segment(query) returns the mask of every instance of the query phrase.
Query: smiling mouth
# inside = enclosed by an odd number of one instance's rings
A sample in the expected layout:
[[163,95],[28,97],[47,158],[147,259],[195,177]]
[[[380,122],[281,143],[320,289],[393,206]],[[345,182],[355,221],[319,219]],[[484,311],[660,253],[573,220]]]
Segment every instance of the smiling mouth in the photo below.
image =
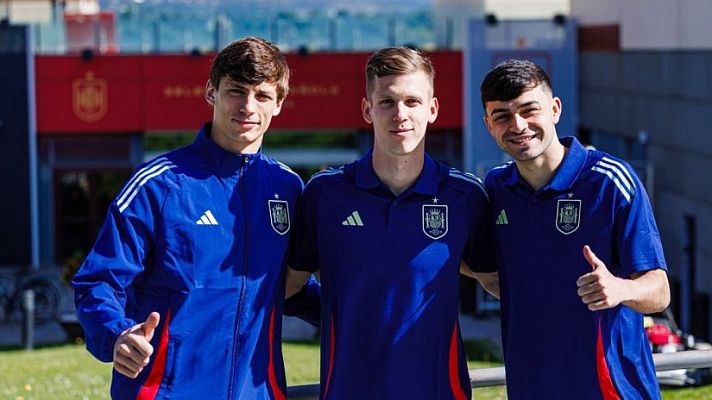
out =
[[255,126],[259,125],[259,122],[255,121],[251,121],[243,120],[233,119],[233,121],[241,125],[250,126]]
[[400,134],[408,132],[414,130],[411,128],[400,128],[398,129],[393,129],[389,131],[390,133],[395,134]]
[[516,145],[524,145],[529,144],[530,141],[536,137],[536,135],[529,135],[527,136],[519,136],[512,138],[508,139],[508,141]]

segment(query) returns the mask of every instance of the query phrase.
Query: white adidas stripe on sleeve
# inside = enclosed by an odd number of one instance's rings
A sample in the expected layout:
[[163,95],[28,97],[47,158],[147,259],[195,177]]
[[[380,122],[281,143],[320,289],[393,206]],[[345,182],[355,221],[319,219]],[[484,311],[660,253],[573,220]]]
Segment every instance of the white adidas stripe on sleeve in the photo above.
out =
[[136,186],[125,192],[123,196],[117,200],[117,205],[119,208],[119,212],[123,212],[128,206],[144,184],[154,177],[158,176],[169,169],[173,168],[176,166],[168,161],[167,164],[163,164],[157,165],[149,170],[141,172],[142,178],[139,180],[135,180],[132,186]]
[[[291,173],[292,174],[298,177],[300,176],[290,168],[290,167],[283,163],[275,160],[277,162],[281,169]],[[301,180],[301,177],[300,178]]]
[[449,171],[449,176],[458,179],[466,181],[472,183],[481,189],[483,193],[487,194],[483,183],[478,177],[473,174],[469,173],[464,173],[456,169],[452,168]]
[[603,174],[609,177],[614,183],[618,188],[629,203],[631,202],[631,194],[621,182],[616,175],[609,170],[601,168],[597,166],[593,166],[592,170]]
[[630,174],[627,168],[621,163],[620,162],[607,157],[603,157],[602,160],[615,165],[624,173],[633,188],[634,188],[633,191],[635,191],[634,179],[633,178]]
[[626,187],[629,193],[633,194],[635,192],[634,185],[632,178],[626,173],[622,173],[621,168],[626,169],[621,166],[620,169],[617,165],[611,164],[602,160],[598,161],[596,165],[601,168],[608,170],[615,174],[618,178]]
[[121,201],[127,194],[127,192],[130,192],[136,184],[136,182],[142,178],[145,174],[150,173],[155,170],[156,166],[171,162],[165,158],[161,157],[154,160],[136,172],[134,174],[121,191],[117,197],[117,202]]
[[315,174],[310,178],[305,186],[312,182],[314,180],[320,177],[341,174],[343,173],[343,169],[342,167],[338,169],[329,169],[322,171],[318,172]]

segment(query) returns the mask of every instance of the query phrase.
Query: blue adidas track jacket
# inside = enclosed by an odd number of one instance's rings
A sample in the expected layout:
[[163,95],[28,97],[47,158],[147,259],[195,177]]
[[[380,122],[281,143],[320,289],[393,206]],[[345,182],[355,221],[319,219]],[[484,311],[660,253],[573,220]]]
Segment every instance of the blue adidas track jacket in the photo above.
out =
[[285,399],[285,382],[281,349],[281,321],[284,293],[284,270],[294,208],[303,187],[301,179],[287,167],[261,154],[238,155],[225,151],[209,139],[211,125],[206,123],[193,144],[161,156],[139,167],[111,204],[106,220],[92,251],[73,280],[78,315],[86,335],[87,349],[101,361],[112,362],[114,341],[123,330],[145,320],[152,310],[160,313],[161,320],[152,340],[154,351],[149,364],[135,380],[113,372],[111,395],[117,399]]

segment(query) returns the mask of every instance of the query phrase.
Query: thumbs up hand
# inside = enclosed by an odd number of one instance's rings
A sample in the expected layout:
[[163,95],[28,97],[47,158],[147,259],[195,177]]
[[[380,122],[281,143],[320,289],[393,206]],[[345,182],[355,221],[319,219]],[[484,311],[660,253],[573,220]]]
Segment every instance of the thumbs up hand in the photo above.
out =
[[603,261],[598,258],[588,245],[583,246],[583,256],[591,266],[593,271],[578,278],[576,282],[578,288],[577,292],[583,303],[587,305],[589,309],[593,311],[606,309],[615,307],[627,299],[626,287],[625,280],[619,278],[610,273]]
[[152,312],[147,318],[145,322],[132,326],[121,333],[117,338],[114,344],[114,369],[121,374],[133,379],[137,377],[138,375],[149,362],[154,349],[150,342],[160,321],[160,314],[156,312]]
[[154,332],[160,321],[160,315],[156,312],[152,312],[147,318],[145,322],[139,325],[141,326],[143,334],[146,340],[150,342],[153,337]]

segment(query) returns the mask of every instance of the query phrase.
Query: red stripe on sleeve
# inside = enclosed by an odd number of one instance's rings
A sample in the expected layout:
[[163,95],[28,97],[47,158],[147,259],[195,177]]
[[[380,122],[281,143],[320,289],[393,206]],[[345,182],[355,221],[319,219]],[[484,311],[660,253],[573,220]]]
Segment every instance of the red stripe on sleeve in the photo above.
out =
[[167,347],[169,336],[169,327],[171,316],[170,308],[166,314],[163,331],[162,331],[152,368],[147,378],[137,395],[136,400],[154,400],[157,396],[160,384],[164,377],[166,365]]
[[620,400],[621,398],[618,393],[613,384],[606,361],[603,346],[601,326],[601,321],[599,316],[597,346],[596,356],[597,366],[597,371],[600,389],[604,400]]
[[269,353],[268,376],[269,384],[272,391],[273,395],[276,400],[285,400],[285,396],[278,384],[276,380],[276,375],[275,370],[273,350],[274,326],[275,311],[274,307],[273,307],[270,319],[269,332]]
[[467,400],[459,381],[459,371],[458,364],[459,358],[458,345],[457,322],[455,322],[450,344],[449,355],[449,377],[450,385],[453,395],[456,400]]

